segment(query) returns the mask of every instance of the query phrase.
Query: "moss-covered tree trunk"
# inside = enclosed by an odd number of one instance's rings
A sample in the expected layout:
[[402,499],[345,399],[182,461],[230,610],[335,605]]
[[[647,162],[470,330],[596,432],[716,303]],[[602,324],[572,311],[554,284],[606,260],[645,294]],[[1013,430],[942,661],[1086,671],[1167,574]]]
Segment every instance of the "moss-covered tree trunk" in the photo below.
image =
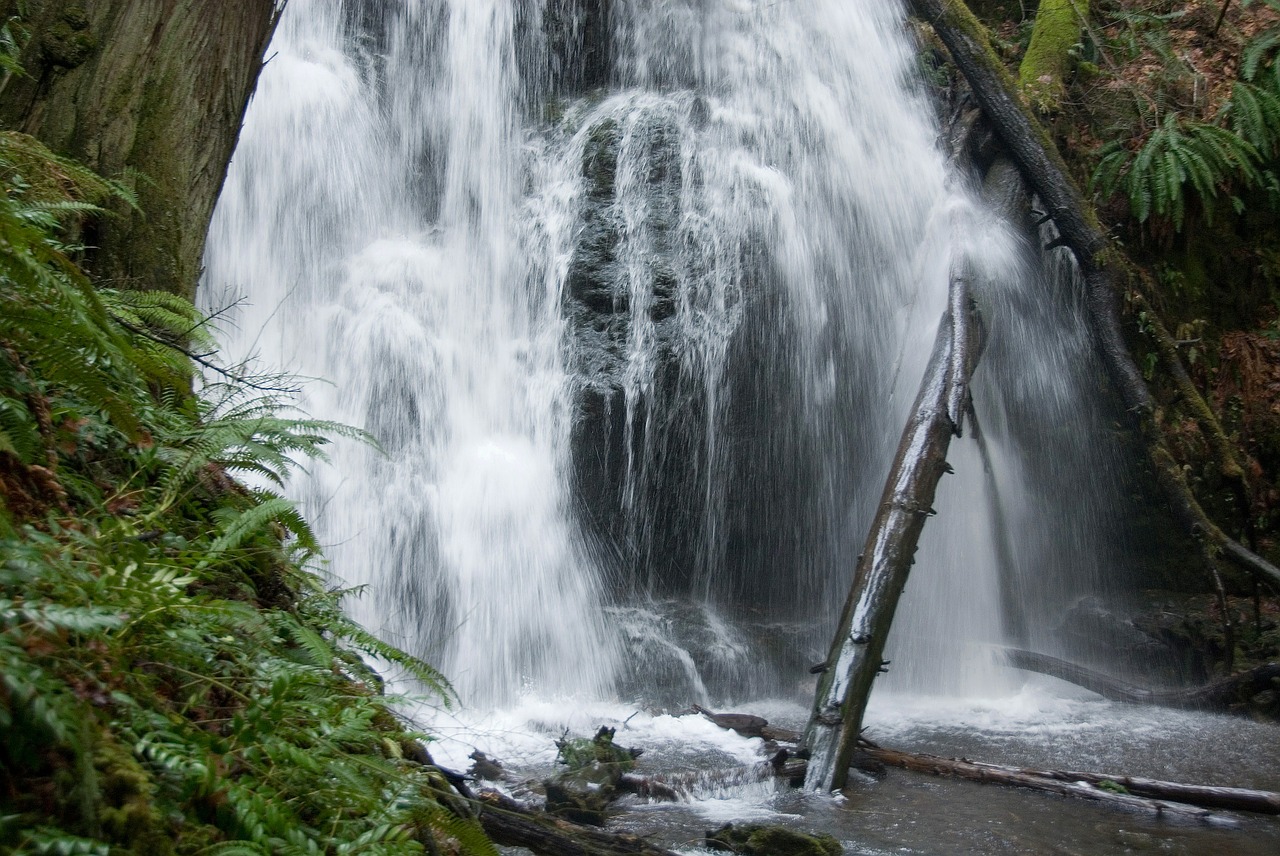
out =
[[1019,68],[1020,83],[1032,104],[1042,109],[1052,109],[1059,103],[1065,92],[1065,83],[1071,64],[1070,50],[1079,41],[1082,22],[1088,14],[1088,0],[1041,0],[1037,9],[1030,42]]
[[[278,11],[276,0],[26,0],[23,24],[30,34],[21,58],[27,76],[12,76],[0,87],[0,124],[35,135],[57,152],[82,161],[107,177],[122,177],[137,190],[140,211],[121,210],[119,217],[105,218],[85,240],[90,246],[84,265],[98,280],[141,289],[163,289],[192,297],[199,276],[206,231]],[[18,8],[17,0],[0,0],[0,9],[10,16]]]

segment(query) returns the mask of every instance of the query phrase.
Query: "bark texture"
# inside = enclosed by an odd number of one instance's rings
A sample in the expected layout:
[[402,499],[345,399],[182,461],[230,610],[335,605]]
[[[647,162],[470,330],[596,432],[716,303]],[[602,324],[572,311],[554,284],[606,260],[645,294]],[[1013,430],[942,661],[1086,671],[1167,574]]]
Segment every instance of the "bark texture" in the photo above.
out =
[[[10,77],[0,89],[0,124],[32,134],[60,154],[75,158],[108,177],[121,178],[137,192],[140,212],[122,209],[117,217],[103,218],[95,233],[84,235],[89,250],[84,265],[98,280],[126,287],[194,295],[208,226],[278,12],[276,0],[26,0],[24,23],[30,34],[21,61],[28,75]],[[10,0],[0,8],[11,15],[17,6]]]

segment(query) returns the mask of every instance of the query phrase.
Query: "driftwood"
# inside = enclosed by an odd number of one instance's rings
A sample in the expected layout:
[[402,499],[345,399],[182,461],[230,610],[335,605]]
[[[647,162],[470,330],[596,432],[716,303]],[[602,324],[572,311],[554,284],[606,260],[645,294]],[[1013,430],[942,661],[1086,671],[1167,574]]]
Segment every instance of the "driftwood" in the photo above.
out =
[[533,809],[497,791],[485,790],[477,794],[478,821],[491,840],[503,846],[522,847],[542,856],[678,856],[674,852],[657,846],[637,836],[621,833],[613,833],[563,820]]
[[1271,663],[1197,687],[1170,689],[1154,689],[1136,686],[1068,661],[1035,652],[1010,648],[1003,651],[1004,660],[1011,667],[1043,674],[1063,680],[1094,692],[1110,700],[1136,704],[1146,704],[1185,709],[1228,711],[1244,699],[1280,685],[1280,663]]
[[949,468],[945,458],[952,435],[960,435],[968,400],[968,382],[980,347],[966,275],[952,272],[950,298],[922,384],[903,435],[845,605],[839,627],[821,675],[805,737],[812,757],[805,786],[819,791],[844,787],[874,678],[884,667],[881,658],[900,594],[906,582],[926,517],[933,513],[931,507],[938,482]]
[[[1275,815],[1280,815],[1280,793],[1252,789],[1188,784],[1108,773],[1029,769],[901,751],[878,746],[864,739],[859,741],[857,752],[857,768],[867,770],[875,763],[922,773],[1036,790],[1101,802],[1166,818],[1199,822],[1231,822],[1207,810],[1218,809]],[[805,779],[808,762],[783,750],[769,762],[775,776],[793,781]],[[702,713],[727,729],[738,730],[724,723],[747,718],[760,719],[739,714]],[[773,729],[776,733],[798,739],[800,734],[782,729]]]
[[1252,574],[1273,584],[1280,584],[1280,569],[1226,535],[1206,514],[1165,442],[1154,401],[1124,339],[1116,281],[1117,253],[1109,245],[1092,210],[1071,178],[1053,143],[1017,92],[1017,86],[994,52],[984,27],[961,0],[909,0],[909,7],[916,16],[932,26],[968,83],[979,105],[1012,158],[1044,204],[1060,235],[1059,242],[1073,253],[1085,284],[1085,299],[1093,339],[1125,407],[1133,415],[1162,490],[1178,523],[1199,543],[1206,567],[1217,578],[1216,558],[1221,554]]
[[1203,823],[1230,823],[1230,819],[1222,818],[1205,808],[1165,799],[1154,799],[1125,792],[1121,782],[1099,777],[1098,782],[1111,782],[1111,786],[1094,784],[1082,779],[1065,779],[1041,772],[974,762],[962,759],[949,759],[926,754],[909,753],[875,747],[864,750],[871,756],[890,766],[935,775],[1005,785],[1091,800],[1128,810],[1150,814],[1165,819]]

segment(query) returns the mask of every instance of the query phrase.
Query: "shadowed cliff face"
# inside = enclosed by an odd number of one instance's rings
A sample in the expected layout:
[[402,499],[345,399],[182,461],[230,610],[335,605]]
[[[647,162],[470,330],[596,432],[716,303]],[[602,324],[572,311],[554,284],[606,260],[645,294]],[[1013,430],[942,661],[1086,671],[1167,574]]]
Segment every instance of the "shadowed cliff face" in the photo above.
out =
[[275,20],[275,0],[40,0],[29,0],[23,22],[31,34],[20,59],[29,76],[9,78],[0,91],[0,123],[36,136],[57,152],[79,160],[105,176],[123,179],[137,194],[140,212],[121,207],[118,217],[106,218],[84,241],[90,247],[84,265],[96,278],[129,287],[172,291],[193,297],[208,225]]

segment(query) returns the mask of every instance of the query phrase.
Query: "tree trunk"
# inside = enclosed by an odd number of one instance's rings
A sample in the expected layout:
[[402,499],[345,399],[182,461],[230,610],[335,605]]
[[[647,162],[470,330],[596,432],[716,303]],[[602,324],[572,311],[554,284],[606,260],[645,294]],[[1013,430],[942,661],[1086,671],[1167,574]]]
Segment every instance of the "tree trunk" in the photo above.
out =
[[1087,689],[1110,700],[1136,704],[1146,704],[1183,709],[1192,709],[1228,712],[1237,709],[1255,695],[1280,687],[1280,663],[1268,663],[1212,682],[1204,686],[1175,689],[1151,689],[1132,685],[1079,665],[1050,656],[1029,651],[1009,648],[1004,650],[1004,661],[1011,667],[1054,677]]
[[[95,233],[83,236],[90,249],[83,265],[97,280],[124,287],[166,290],[192,297],[198,280],[207,228],[278,11],[275,0],[27,0],[23,22],[32,34],[20,57],[27,76],[10,76],[0,87],[0,124],[35,135],[56,152],[80,161],[107,177],[120,178],[135,188],[141,212],[121,208],[118,217],[103,218]],[[0,3],[11,14],[14,1]]]
[[1070,63],[1069,51],[1079,40],[1082,21],[1088,14],[1088,0],[1041,0],[1037,9],[1030,42],[1019,68],[1019,76],[1022,89],[1036,106],[1042,109],[1055,109],[1065,93],[1065,83]]
[[961,0],[908,0],[913,13],[933,27],[969,83],[977,101],[1016,164],[1044,204],[1061,236],[1062,244],[1073,252],[1085,284],[1085,297],[1092,336],[1125,407],[1135,419],[1158,480],[1178,523],[1199,542],[1206,565],[1215,577],[1217,556],[1223,555],[1251,573],[1274,584],[1280,583],[1280,569],[1230,538],[1209,519],[1190,488],[1185,474],[1165,445],[1156,405],[1124,340],[1116,281],[1119,253],[1108,245],[1094,212],[1075,185],[1054,144],[1017,93],[1017,86],[992,49],[985,29]]
[[812,753],[806,787],[825,791],[844,787],[873,681],[884,665],[881,659],[897,603],[914,560],[917,544],[942,474],[947,470],[946,453],[952,436],[961,434],[963,415],[968,405],[968,382],[979,350],[968,283],[964,275],[952,274],[949,306],[940,325],[933,352],[909,420],[902,437],[875,520],[871,528],[819,685],[806,733],[806,744]]

